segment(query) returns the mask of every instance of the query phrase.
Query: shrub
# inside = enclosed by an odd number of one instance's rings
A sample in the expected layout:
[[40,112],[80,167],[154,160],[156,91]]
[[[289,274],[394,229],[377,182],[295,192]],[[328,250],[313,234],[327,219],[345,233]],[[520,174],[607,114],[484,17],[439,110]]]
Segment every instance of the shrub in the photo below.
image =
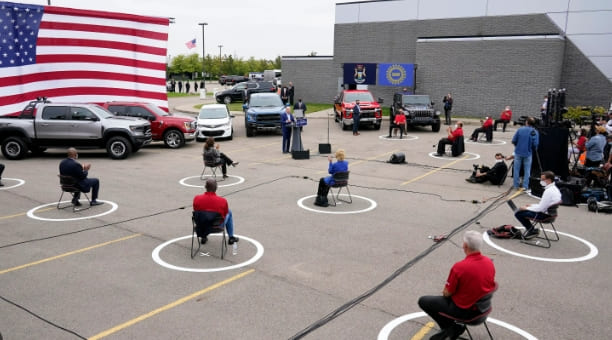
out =
[[[576,123],[580,123],[580,118],[583,117],[591,118],[591,110],[583,110],[583,106],[575,106],[571,107],[568,107],[568,112],[563,115],[564,119],[569,119]],[[604,107],[600,106],[593,107],[593,112],[598,116],[604,115],[607,111]]]

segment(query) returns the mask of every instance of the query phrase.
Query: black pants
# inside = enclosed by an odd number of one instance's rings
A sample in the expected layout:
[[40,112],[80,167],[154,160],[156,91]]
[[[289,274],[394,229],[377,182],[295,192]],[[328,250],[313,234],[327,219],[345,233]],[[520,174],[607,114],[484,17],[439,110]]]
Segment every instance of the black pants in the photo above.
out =
[[505,132],[507,124],[509,123],[509,120],[496,119],[494,123],[494,127],[493,130],[496,131],[497,131],[497,126],[499,123],[503,123],[503,126],[502,131]]
[[0,179],[1,181],[2,174],[5,168],[6,167],[2,164],[0,164]]
[[447,125],[451,125],[451,109],[446,109],[446,108],[444,109],[445,115],[445,124]]
[[490,168],[486,166],[482,166],[477,169],[480,170],[480,174],[485,173],[485,175],[482,175],[478,177],[476,177],[476,170],[473,171],[472,176],[475,179],[476,183],[483,183],[490,179],[490,177],[488,173],[490,170]]
[[473,141],[477,141],[479,133],[486,133],[486,128],[480,127],[475,129],[471,136],[471,138]]
[[437,153],[440,154],[440,155],[445,153],[445,146],[448,144],[454,144],[447,138],[441,138],[439,142],[437,148]]
[[454,321],[438,314],[442,312],[457,318],[466,319],[470,319],[480,314],[482,314],[476,309],[464,309],[456,306],[450,297],[438,296],[422,296],[418,301],[420,308],[436,321],[441,329],[446,329],[454,325]]
[[225,175],[227,174],[227,166],[233,164],[233,162],[228,156],[221,152],[220,155],[221,162],[216,165],[221,165],[222,169],[222,174]]
[[330,188],[325,182],[324,177],[321,177],[319,183],[317,192],[317,196],[320,196],[327,197],[327,196],[329,192]]
[[[83,181],[87,181],[90,187],[91,187],[92,195],[92,201],[96,201],[98,197],[99,187],[99,180],[96,178],[87,178]],[[73,195],[74,200],[75,198],[77,201],[80,197],[80,192],[78,192]],[[89,190],[81,190],[84,192],[89,192]]]

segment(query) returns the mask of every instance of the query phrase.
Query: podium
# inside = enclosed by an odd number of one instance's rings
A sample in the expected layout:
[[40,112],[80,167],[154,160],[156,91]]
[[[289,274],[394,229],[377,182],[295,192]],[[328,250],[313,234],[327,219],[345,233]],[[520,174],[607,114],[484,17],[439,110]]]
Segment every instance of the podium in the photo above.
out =
[[307,120],[304,116],[303,110],[296,109],[294,111],[294,115],[296,122],[292,126],[292,138],[291,153],[293,159],[309,159],[309,150],[304,150],[301,138],[301,127],[306,126],[307,124]]

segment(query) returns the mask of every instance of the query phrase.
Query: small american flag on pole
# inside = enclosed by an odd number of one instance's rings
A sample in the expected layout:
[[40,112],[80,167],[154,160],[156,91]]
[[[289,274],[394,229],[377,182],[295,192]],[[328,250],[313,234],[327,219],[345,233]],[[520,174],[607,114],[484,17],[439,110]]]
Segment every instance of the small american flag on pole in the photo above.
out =
[[146,101],[167,109],[167,96],[165,84],[166,53],[169,19],[99,11],[13,3],[0,1],[0,88],[0,115],[15,114],[21,111],[28,102],[38,97],[46,97],[55,102],[89,102],[100,103],[111,100]]
[[188,49],[192,49],[196,47],[196,40],[195,38],[191,40],[187,42],[186,41],[186,45]]

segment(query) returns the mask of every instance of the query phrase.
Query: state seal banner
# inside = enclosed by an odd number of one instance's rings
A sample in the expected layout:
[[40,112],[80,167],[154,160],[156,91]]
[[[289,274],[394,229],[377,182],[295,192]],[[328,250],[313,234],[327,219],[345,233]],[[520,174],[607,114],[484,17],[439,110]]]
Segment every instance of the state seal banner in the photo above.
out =
[[343,68],[344,74],[343,78],[344,84],[361,84],[376,85],[376,68],[377,64],[373,63],[345,63]]
[[414,64],[407,64],[389,63],[387,64],[378,64],[379,68],[378,73],[378,85],[383,86],[391,86],[410,87],[414,87]]

